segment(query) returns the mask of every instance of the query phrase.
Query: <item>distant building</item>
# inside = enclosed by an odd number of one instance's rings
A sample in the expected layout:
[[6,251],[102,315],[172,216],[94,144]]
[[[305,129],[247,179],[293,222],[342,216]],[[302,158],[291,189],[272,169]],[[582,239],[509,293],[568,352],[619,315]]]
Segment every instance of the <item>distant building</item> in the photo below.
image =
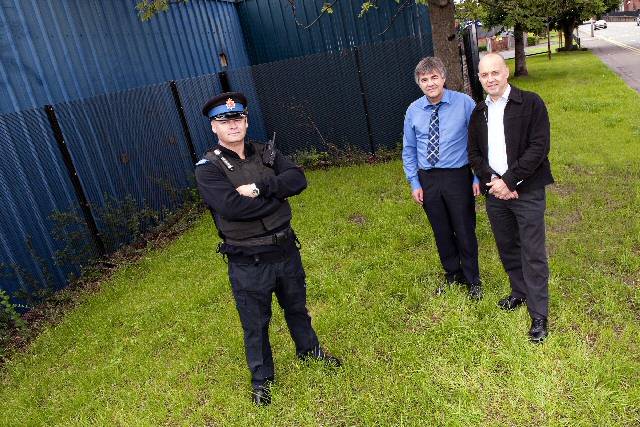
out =
[[640,11],[640,0],[623,0],[621,3],[619,10],[622,11]]

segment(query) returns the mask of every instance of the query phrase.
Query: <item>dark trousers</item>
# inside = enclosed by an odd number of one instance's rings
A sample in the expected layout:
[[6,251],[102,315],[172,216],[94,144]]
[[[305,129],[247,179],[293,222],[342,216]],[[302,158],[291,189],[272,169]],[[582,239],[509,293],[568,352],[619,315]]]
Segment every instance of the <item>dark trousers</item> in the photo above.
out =
[[469,167],[465,166],[457,169],[441,169],[419,170],[419,177],[420,183],[423,190],[423,206],[432,228],[441,262],[448,280],[460,280],[463,276],[465,282],[469,284],[480,284],[480,279],[478,261],[478,245],[475,230],[476,225],[475,208],[475,202],[472,189],[473,176]]
[[548,314],[548,284],[549,272],[545,242],[545,233],[544,214],[546,206],[545,188],[541,188],[520,194],[518,199],[506,200],[500,200],[491,195],[487,195],[486,208],[498,249],[499,255],[510,282],[512,295],[519,298],[526,297],[528,310],[531,317],[546,318]]
[[312,351],[319,346],[318,339],[311,325],[311,320],[306,307],[306,290],[305,275],[299,251],[296,249],[283,261],[268,263],[256,263],[246,264],[229,262],[228,269],[232,289],[244,334],[244,340],[247,363],[251,374],[252,383],[254,387],[274,378],[274,369],[272,353],[268,332],[272,311],[272,292],[276,294],[277,299],[284,312],[285,318],[298,355]]

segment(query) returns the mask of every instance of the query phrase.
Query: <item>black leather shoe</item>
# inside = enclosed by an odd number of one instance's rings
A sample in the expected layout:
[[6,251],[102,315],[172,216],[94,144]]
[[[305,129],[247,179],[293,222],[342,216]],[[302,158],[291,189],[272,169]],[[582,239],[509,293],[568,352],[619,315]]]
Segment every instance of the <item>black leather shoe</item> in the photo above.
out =
[[529,330],[530,341],[534,343],[539,344],[543,342],[548,335],[548,323],[546,318],[533,318],[530,331]]
[[470,298],[477,301],[481,300],[483,296],[482,285],[480,284],[476,284],[472,285],[469,285],[469,289],[468,294]]
[[266,406],[271,404],[271,399],[270,384],[266,382],[264,385],[258,386],[253,388],[251,394],[252,400],[255,405],[262,406]]
[[328,366],[337,367],[341,367],[342,363],[340,359],[332,355],[325,350],[321,347],[317,347],[309,351],[298,356],[301,360],[305,361],[310,360],[316,360],[324,362]]
[[462,284],[462,285],[466,284],[466,280],[463,274],[445,274],[444,281],[441,283],[439,285],[434,292],[435,296],[440,296],[445,293],[448,286],[456,284]]
[[501,309],[509,311],[516,309],[517,307],[526,303],[526,298],[521,298],[515,297],[510,295],[502,299],[498,303],[498,305]]

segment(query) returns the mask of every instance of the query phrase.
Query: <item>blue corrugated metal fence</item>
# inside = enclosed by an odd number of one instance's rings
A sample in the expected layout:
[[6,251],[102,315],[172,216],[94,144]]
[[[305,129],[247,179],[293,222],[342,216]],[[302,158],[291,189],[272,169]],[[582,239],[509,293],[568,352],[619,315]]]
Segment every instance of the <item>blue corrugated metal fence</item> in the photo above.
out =
[[[377,8],[358,19],[363,0],[346,0],[337,2],[333,9],[334,13],[325,15],[309,28],[305,29],[297,24],[288,0],[247,0],[237,3],[238,11],[244,32],[248,51],[253,65],[324,52],[337,52],[357,46],[405,38],[409,36],[431,39],[431,27],[427,8],[413,3],[396,14],[400,4],[389,0],[377,2]],[[317,17],[325,1],[297,1],[296,16],[300,24],[308,25]]]
[[167,81],[220,72],[219,53],[226,53],[230,69],[251,65],[246,51],[239,19],[233,3],[207,0],[192,0],[186,5],[178,5],[148,22],[140,23],[132,0],[0,0],[0,109],[0,113],[12,112],[65,101],[71,101]]

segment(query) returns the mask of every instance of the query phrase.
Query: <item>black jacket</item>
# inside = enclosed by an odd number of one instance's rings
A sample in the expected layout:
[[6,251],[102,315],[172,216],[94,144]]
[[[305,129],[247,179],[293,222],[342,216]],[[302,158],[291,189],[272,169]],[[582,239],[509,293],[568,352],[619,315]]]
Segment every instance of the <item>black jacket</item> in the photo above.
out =
[[[512,85],[507,104],[504,113],[504,128],[508,170],[501,177],[511,191],[516,190],[520,193],[535,189],[541,188],[553,182],[548,155],[550,148],[550,128],[547,110],[543,101],[536,93],[520,90]],[[469,161],[475,174],[480,178],[481,188],[485,194],[488,190],[486,183],[491,182],[491,174],[498,174],[490,168],[488,161],[488,129],[487,125],[488,109],[485,102],[481,101],[476,106],[471,116],[468,131],[468,143]]]
[[[297,166],[276,150],[276,154],[273,167],[274,175],[270,176],[263,176],[261,180],[255,183],[261,194],[255,198],[242,196],[235,190],[236,186],[230,180],[220,167],[204,159],[197,163],[195,174],[198,189],[204,201],[215,220],[217,216],[223,216],[227,221],[246,222],[260,220],[273,214],[279,210],[283,204],[287,204],[286,198],[299,194],[306,188],[307,182],[304,173],[301,168]],[[219,148],[225,157],[234,162],[241,162],[239,156],[233,151],[218,145],[213,148]],[[254,156],[259,155],[252,144],[245,144],[245,155],[248,161]],[[288,223],[278,229],[263,233],[266,235],[287,227]],[[219,232],[220,237],[224,239],[224,235]],[[247,250],[243,248],[242,252],[246,254]]]

